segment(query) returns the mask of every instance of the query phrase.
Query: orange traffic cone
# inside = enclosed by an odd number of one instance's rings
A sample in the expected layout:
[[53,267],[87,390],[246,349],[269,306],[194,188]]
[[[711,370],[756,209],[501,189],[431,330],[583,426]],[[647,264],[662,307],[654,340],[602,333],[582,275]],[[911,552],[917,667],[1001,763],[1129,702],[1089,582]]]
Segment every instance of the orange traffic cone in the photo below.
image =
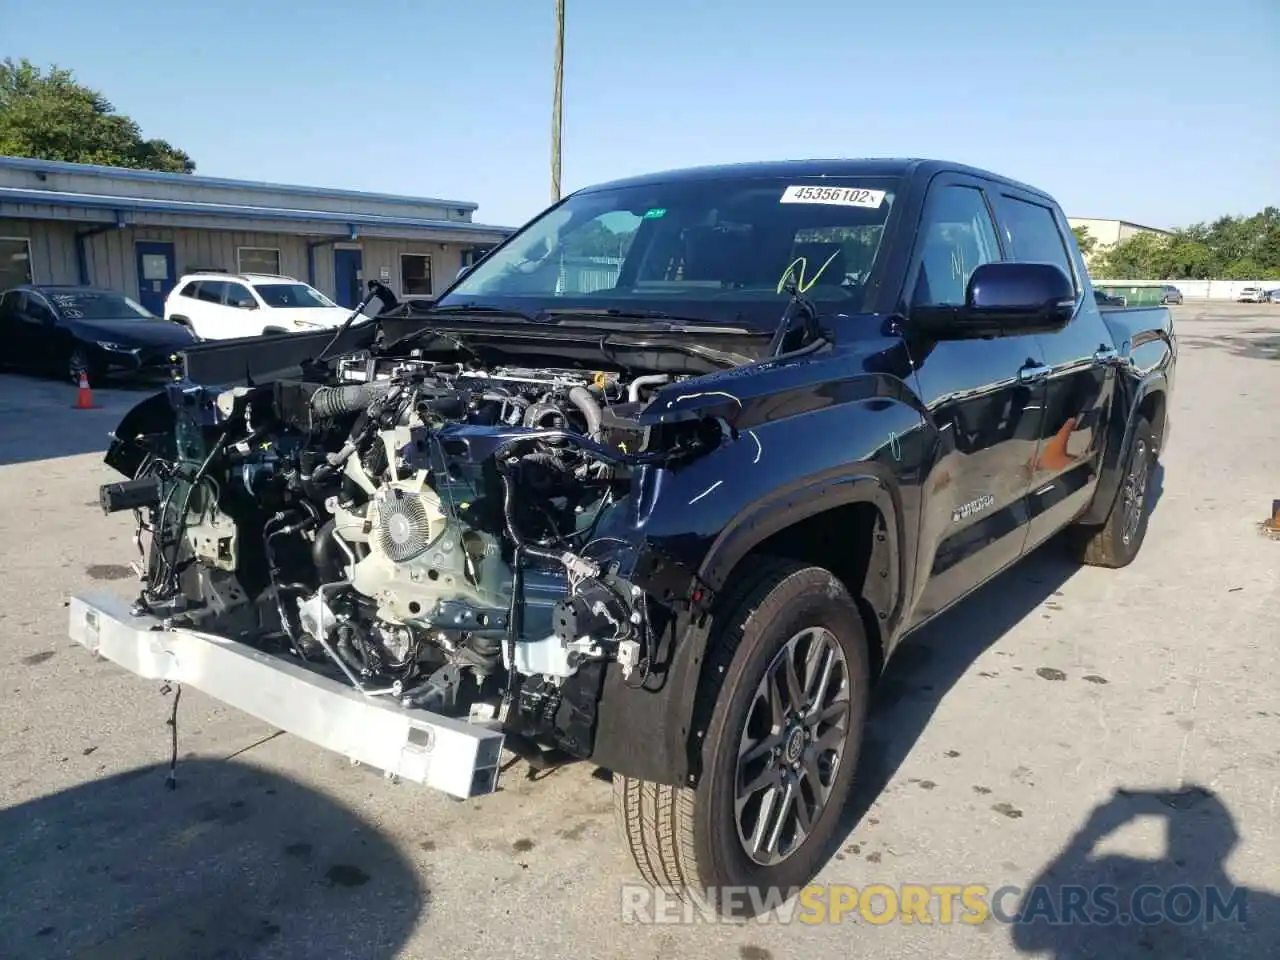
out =
[[86,371],[81,370],[79,376],[79,381],[77,397],[72,409],[78,409],[82,410],[95,408],[95,404],[93,398]]

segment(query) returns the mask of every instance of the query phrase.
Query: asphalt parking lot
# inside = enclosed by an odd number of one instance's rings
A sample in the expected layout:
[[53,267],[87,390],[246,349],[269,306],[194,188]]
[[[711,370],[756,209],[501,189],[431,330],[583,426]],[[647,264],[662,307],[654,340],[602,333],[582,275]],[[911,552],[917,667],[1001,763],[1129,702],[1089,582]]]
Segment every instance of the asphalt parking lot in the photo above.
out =
[[108,432],[141,393],[98,389],[99,411],[73,411],[74,387],[0,375],[0,619],[5,637],[0,663],[0,955],[7,957],[562,957],[731,958],[1205,956],[1273,956],[1280,934],[1280,545],[1257,530],[1280,491],[1280,306],[1192,303],[1175,310],[1182,350],[1162,482],[1144,553],[1125,571],[1075,568],[1051,544],[911,639],[880,686],[847,839],[818,881],[858,887],[912,883],[1030,887],[1037,883],[1247,887],[1246,924],[1012,926],[1005,923],[873,923],[849,913],[840,924],[624,924],[622,884],[637,881],[615,832],[610,786],[590,764],[578,764],[537,776],[517,762],[497,795],[467,803],[393,784],[187,691],[178,712],[178,787],[166,790],[171,696],[74,646],[66,636],[66,597],[92,585],[130,590],[131,521],[100,514],[96,487],[114,475],[100,462]]

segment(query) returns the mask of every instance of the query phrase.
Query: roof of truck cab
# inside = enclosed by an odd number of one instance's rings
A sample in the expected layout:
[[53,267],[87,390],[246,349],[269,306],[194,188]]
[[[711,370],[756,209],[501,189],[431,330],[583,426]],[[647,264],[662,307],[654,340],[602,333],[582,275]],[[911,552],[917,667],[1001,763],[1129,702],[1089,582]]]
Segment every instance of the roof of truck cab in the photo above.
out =
[[858,177],[901,178],[915,176],[930,178],[940,172],[955,172],[971,175],[1046,196],[1043,190],[990,171],[952,161],[920,158],[844,158],[749,162],[681,168],[623,178],[583,188],[580,192],[664,183],[708,180],[793,177],[808,180],[825,177]]

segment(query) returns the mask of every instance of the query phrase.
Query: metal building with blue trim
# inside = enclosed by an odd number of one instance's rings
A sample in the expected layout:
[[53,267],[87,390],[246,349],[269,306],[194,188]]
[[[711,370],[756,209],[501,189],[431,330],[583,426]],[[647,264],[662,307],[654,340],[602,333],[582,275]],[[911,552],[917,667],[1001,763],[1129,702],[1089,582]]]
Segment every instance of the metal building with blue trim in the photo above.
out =
[[266,183],[0,156],[0,289],[24,282],[51,284],[89,284],[119,290],[161,314],[163,299],[181,275],[199,270],[284,274],[306,280],[344,305],[354,305],[365,279],[380,279],[402,297],[432,297],[442,290],[463,265],[513,232],[511,228],[473,223],[476,203]]

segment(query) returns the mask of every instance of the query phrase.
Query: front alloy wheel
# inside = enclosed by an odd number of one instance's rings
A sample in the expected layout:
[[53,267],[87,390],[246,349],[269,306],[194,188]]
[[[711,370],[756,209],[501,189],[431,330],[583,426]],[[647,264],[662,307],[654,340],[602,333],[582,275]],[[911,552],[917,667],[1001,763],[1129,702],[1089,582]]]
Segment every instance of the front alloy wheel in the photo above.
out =
[[847,660],[833,634],[823,627],[811,627],[793,635],[770,663],[756,690],[739,743],[735,816],[739,838],[748,856],[759,865],[770,866],[788,858],[802,845],[828,802],[843,755],[850,714]]
[[[837,843],[841,812],[851,792],[866,713],[869,687],[867,633],[857,604],[842,582],[826,569],[782,558],[750,557],[733,574],[733,586],[722,595],[715,611],[691,733],[702,754],[697,786],[671,786],[614,773],[615,797],[621,828],[643,879],[684,899],[708,901],[725,916],[753,915],[774,892],[791,890],[810,882]],[[758,895],[728,903],[719,894],[750,892]]]

